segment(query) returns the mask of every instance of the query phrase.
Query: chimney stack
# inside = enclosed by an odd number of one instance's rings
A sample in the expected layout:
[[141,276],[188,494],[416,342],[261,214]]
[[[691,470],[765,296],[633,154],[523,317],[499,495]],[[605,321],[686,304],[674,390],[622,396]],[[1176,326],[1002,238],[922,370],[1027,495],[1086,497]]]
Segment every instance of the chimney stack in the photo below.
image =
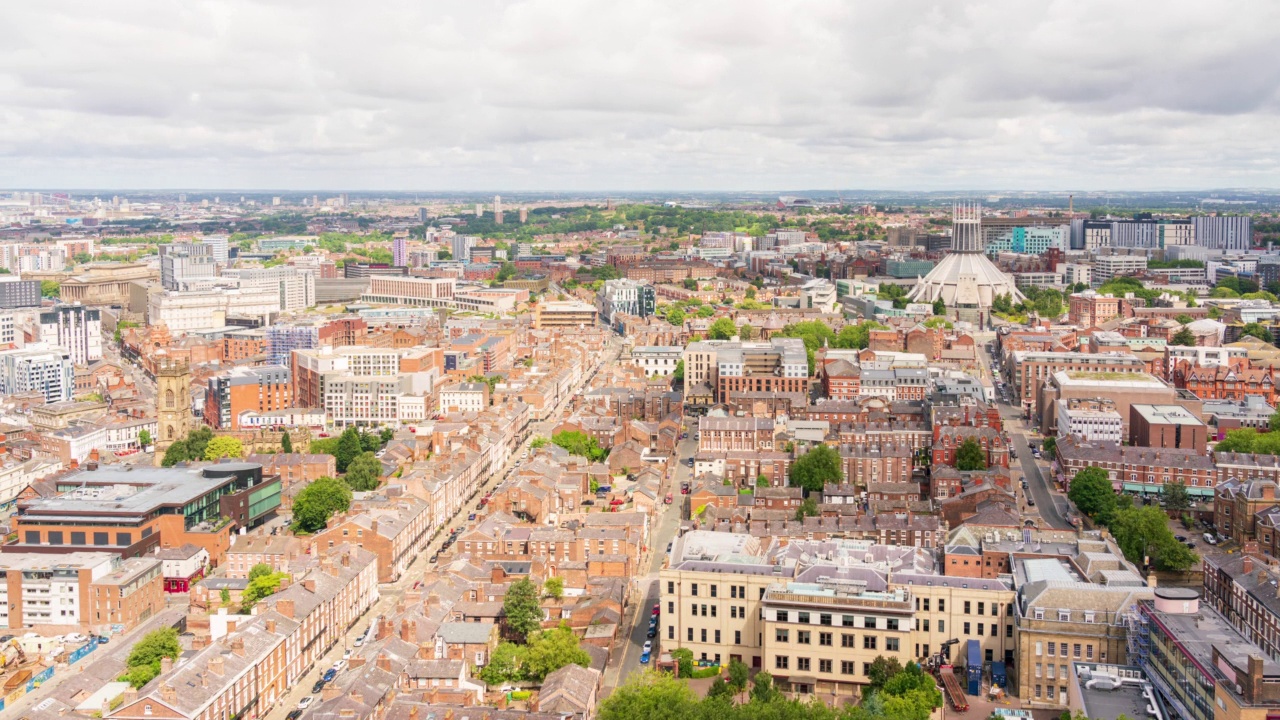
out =
[[275,604],[276,611],[287,618],[293,619],[295,611],[293,599],[283,598],[277,600]]
[[1251,574],[1253,569],[1253,558],[1247,555],[1242,558],[1242,570],[1245,575]]
[[176,701],[176,690],[173,686],[166,682],[160,686],[160,693],[161,697],[165,702],[172,703]]
[[212,673],[222,677],[225,671],[224,658],[220,655],[215,655],[209,662],[209,668]]
[[246,653],[243,638],[237,636],[232,642],[231,649],[238,657],[245,657]]
[[377,656],[376,665],[380,670],[387,672],[391,672],[391,660],[386,654],[381,653]]
[[270,633],[275,633],[276,629],[276,620],[269,618],[265,622],[266,631]]

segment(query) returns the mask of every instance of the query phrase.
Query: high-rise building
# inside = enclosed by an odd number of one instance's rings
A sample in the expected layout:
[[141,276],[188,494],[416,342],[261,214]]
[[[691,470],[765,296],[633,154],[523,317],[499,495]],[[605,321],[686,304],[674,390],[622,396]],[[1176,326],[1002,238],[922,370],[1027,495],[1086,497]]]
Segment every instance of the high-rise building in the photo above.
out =
[[519,219],[521,223],[526,223],[528,218],[528,207],[519,207]]
[[39,307],[41,303],[41,286],[39,280],[21,280],[18,276],[12,275],[0,276],[0,308],[9,309],[28,307]]
[[502,204],[500,195],[495,195],[493,203],[494,210],[495,223],[499,225],[503,224],[503,215]]
[[276,266],[269,268],[255,268],[233,269],[224,272],[224,277],[236,279],[241,289],[278,291],[280,300],[280,312],[296,312],[315,305],[315,277],[312,272],[291,266]]
[[483,216],[484,208],[482,203],[475,203],[475,216],[478,218]]
[[74,364],[83,366],[102,359],[102,334],[100,309],[87,307],[77,304],[59,304],[50,310],[42,311],[39,317],[41,342],[68,350]]
[[1211,217],[1192,217],[1192,231],[1196,245],[1212,249],[1231,250],[1248,250],[1252,245],[1252,218],[1248,216],[1215,216]]
[[227,236],[221,235],[210,235],[202,238],[201,243],[207,245],[210,249],[216,263],[227,265],[229,258],[229,240]]
[[652,285],[628,279],[606,280],[597,297],[597,304],[602,320],[611,325],[615,323],[615,317],[624,314],[643,318],[652,315],[656,308],[656,295]]
[[244,411],[267,412],[287,409],[293,406],[292,386],[289,369],[281,365],[270,365],[257,367],[237,367],[224,374],[209,378],[205,397],[204,420],[210,426],[219,429],[239,429],[239,417]]
[[454,261],[467,262],[470,258],[470,249],[476,245],[479,238],[475,236],[459,235],[455,235],[452,239],[452,253]]
[[995,297],[1006,295],[1016,302],[1023,298],[1013,278],[996,267],[983,253],[983,241],[981,233],[981,206],[956,205],[952,229],[951,252],[924,278],[915,286],[908,297],[911,302],[930,303],[942,299],[952,317],[979,323],[985,323]]
[[14,350],[0,351],[0,394],[7,395],[26,393],[37,393],[43,395],[47,403],[73,400],[74,394],[74,367],[69,350],[41,343]]
[[168,290],[187,290],[199,281],[212,280],[216,275],[216,259],[213,253],[213,245],[201,243],[172,243],[160,245],[161,285]]
[[398,266],[406,266],[408,263],[408,251],[407,253],[408,237],[405,235],[397,235],[393,240],[392,245],[393,265]]

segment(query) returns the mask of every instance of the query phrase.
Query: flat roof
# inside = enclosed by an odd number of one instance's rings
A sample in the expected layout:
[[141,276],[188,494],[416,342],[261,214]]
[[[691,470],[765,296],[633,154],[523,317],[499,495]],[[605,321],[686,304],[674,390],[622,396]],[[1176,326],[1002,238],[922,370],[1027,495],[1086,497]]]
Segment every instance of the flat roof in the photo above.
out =
[[[30,502],[21,517],[25,520],[37,521],[43,518],[60,519],[68,514],[117,516],[147,513],[158,506],[186,504],[227,483],[231,478],[225,472],[262,467],[251,463],[222,463],[198,468],[145,468],[133,466],[82,471],[57,480],[60,487],[81,483],[79,487],[56,496]],[[217,476],[207,478],[204,473],[208,468],[219,471]]]
[[1134,404],[1130,406],[1132,411],[1136,412],[1150,423],[1154,423],[1193,426],[1204,426],[1202,422],[1184,407],[1180,405],[1162,404]]

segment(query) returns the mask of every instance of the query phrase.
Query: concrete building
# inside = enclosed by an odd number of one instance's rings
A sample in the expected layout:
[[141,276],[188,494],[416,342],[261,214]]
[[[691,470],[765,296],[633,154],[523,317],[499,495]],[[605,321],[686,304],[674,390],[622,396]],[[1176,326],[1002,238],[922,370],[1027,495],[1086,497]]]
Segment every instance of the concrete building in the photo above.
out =
[[361,297],[362,302],[393,304],[419,307],[452,308],[458,279],[451,277],[445,278],[397,277],[374,276],[370,280],[369,290]]
[[1118,443],[1122,440],[1123,420],[1117,411],[1114,401],[1104,398],[1071,398],[1057,400],[1057,438],[1072,436],[1087,441],[1108,441]]
[[166,607],[163,595],[160,561],[152,558],[135,558],[124,560],[111,553],[76,551],[57,555],[41,553],[0,553],[0,570],[4,571],[7,582],[0,584],[0,626],[12,631],[39,626],[43,628],[62,628],[83,632],[105,632],[115,624],[130,629]]
[[1096,287],[1115,277],[1130,276],[1139,274],[1147,269],[1147,257],[1143,255],[1100,255],[1094,258],[1092,265],[1092,285]]
[[542,329],[560,327],[590,327],[595,325],[598,311],[595,307],[579,301],[549,301],[545,300],[534,305],[533,312],[534,329]]
[[100,310],[75,304],[63,304],[59,303],[49,310],[41,311],[39,317],[41,342],[68,350],[74,365],[87,365],[102,359],[102,331]]
[[685,365],[685,387],[690,388],[705,384],[718,402],[725,402],[730,394],[737,392],[808,393],[809,375],[807,355],[802,341],[794,338],[776,338],[766,342],[704,341],[692,343],[686,347],[683,358]]
[[70,351],[54,346],[41,344],[29,345],[25,348],[0,351],[0,394],[7,395],[29,393],[41,393],[49,404],[73,400],[75,370]]
[[443,414],[455,412],[479,412],[487,408],[489,404],[489,387],[487,383],[475,382],[465,382],[439,388],[439,412]]
[[668,377],[674,374],[685,350],[680,346],[639,346],[631,349],[630,358],[632,364],[642,369],[646,376]]
[[39,280],[22,280],[19,276],[11,275],[0,276],[0,309],[11,309],[33,307],[39,307],[41,303],[41,286]]
[[[1109,398],[1114,402],[1116,411],[1123,420],[1123,438],[1129,438],[1130,404],[1171,405],[1187,401],[1188,394],[1170,386],[1154,376],[1143,372],[1125,372],[1086,370],[1062,370],[1053,374],[1041,389],[1037,407],[1038,421],[1044,434],[1057,434],[1057,400],[1077,398]],[[1191,397],[1194,406],[1198,409],[1199,401]]]
[[191,289],[197,285],[205,285],[217,277],[217,260],[213,253],[212,244],[181,242],[160,245],[160,278],[162,287],[167,290],[182,291]]
[[1252,247],[1252,216],[1243,215],[1241,216],[1199,216],[1191,218],[1192,232],[1196,245],[1206,248],[1224,250],[1247,250]]
[[269,268],[238,268],[225,270],[222,276],[235,280],[241,289],[263,290],[277,292],[279,299],[279,310],[283,312],[298,312],[316,305],[315,275],[311,272],[306,271],[290,266],[277,266]]
[[624,314],[643,318],[653,315],[656,307],[656,295],[652,285],[628,279],[606,280],[597,297],[597,304],[602,320],[611,325],[615,324],[617,315]]

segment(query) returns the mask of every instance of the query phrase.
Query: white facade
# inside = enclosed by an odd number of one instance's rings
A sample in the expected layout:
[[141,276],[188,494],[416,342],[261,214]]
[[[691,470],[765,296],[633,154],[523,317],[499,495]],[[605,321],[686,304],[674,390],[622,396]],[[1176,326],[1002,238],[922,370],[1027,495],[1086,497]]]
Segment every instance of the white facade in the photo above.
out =
[[78,304],[70,305],[59,304],[52,309],[43,311],[39,314],[41,343],[68,349],[75,365],[87,365],[102,359],[102,332],[99,309],[82,306]]
[[158,421],[154,418],[146,418],[111,424],[105,427],[105,448],[110,451],[142,449],[139,436],[142,431],[147,431],[153,443],[158,436]]
[[406,394],[409,384],[407,378],[399,376],[376,376],[343,374],[330,376],[325,379],[324,390],[324,408],[334,423],[339,426],[397,424],[399,420],[400,395]]
[[278,266],[269,268],[251,268],[227,270],[223,273],[224,277],[235,279],[241,290],[275,291],[278,295],[278,310],[286,312],[300,311],[315,305],[315,277],[313,273],[290,266]]
[[1147,257],[1143,255],[1103,255],[1095,258],[1093,262],[1092,277],[1092,285],[1100,285],[1114,277],[1133,275],[1145,270],[1147,266]]
[[218,329],[226,326],[226,316],[231,315],[247,316],[269,320],[280,312],[281,299],[278,287],[260,288],[222,288],[182,292],[166,291],[150,295],[148,320],[152,324],[165,324],[172,334]]
[[805,283],[801,288],[802,307],[808,309],[819,309],[825,313],[834,313],[837,301],[837,297],[835,285],[829,281],[821,279],[814,279]]
[[1058,264],[1057,271],[1062,274],[1063,282],[1067,285],[1073,285],[1082,283],[1087,285],[1091,283],[1092,274],[1092,270],[1091,266],[1077,263]]
[[0,351],[0,394],[6,395],[33,392],[41,393],[49,403],[73,400],[74,394],[74,366],[69,351],[59,347],[51,347],[41,343],[20,349]]
[[439,395],[439,412],[443,413],[452,412],[479,412],[487,408],[487,387],[481,383],[461,383],[441,388]]
[[1063,438],[1073,436],[1089,441],[1102,441],[1121,442],[1123,422],[1118,412],[1114,410],[1099,410],[1071,409],[1067,400],[1057,400],[1058,436]]
[[656,376],[665,377],[673,375],[684,353],[684,348],[680,346],[642,346],[631,349],[631,360],[632,364],[642,369],[646,376]]
[[19,493],[33,482],[40,480],[62,470],[62,465],[59,461],[44,459],[33,459],[26,461],[0,466],[0,507],[10,506],[16,499]]
[[243,411],[239,417],[239,427],[244,428],[281,427],[323,427],[326,423],[326,413],[321,409],[296,408],[284,410],[265,412],[260,413],[252,410]]

